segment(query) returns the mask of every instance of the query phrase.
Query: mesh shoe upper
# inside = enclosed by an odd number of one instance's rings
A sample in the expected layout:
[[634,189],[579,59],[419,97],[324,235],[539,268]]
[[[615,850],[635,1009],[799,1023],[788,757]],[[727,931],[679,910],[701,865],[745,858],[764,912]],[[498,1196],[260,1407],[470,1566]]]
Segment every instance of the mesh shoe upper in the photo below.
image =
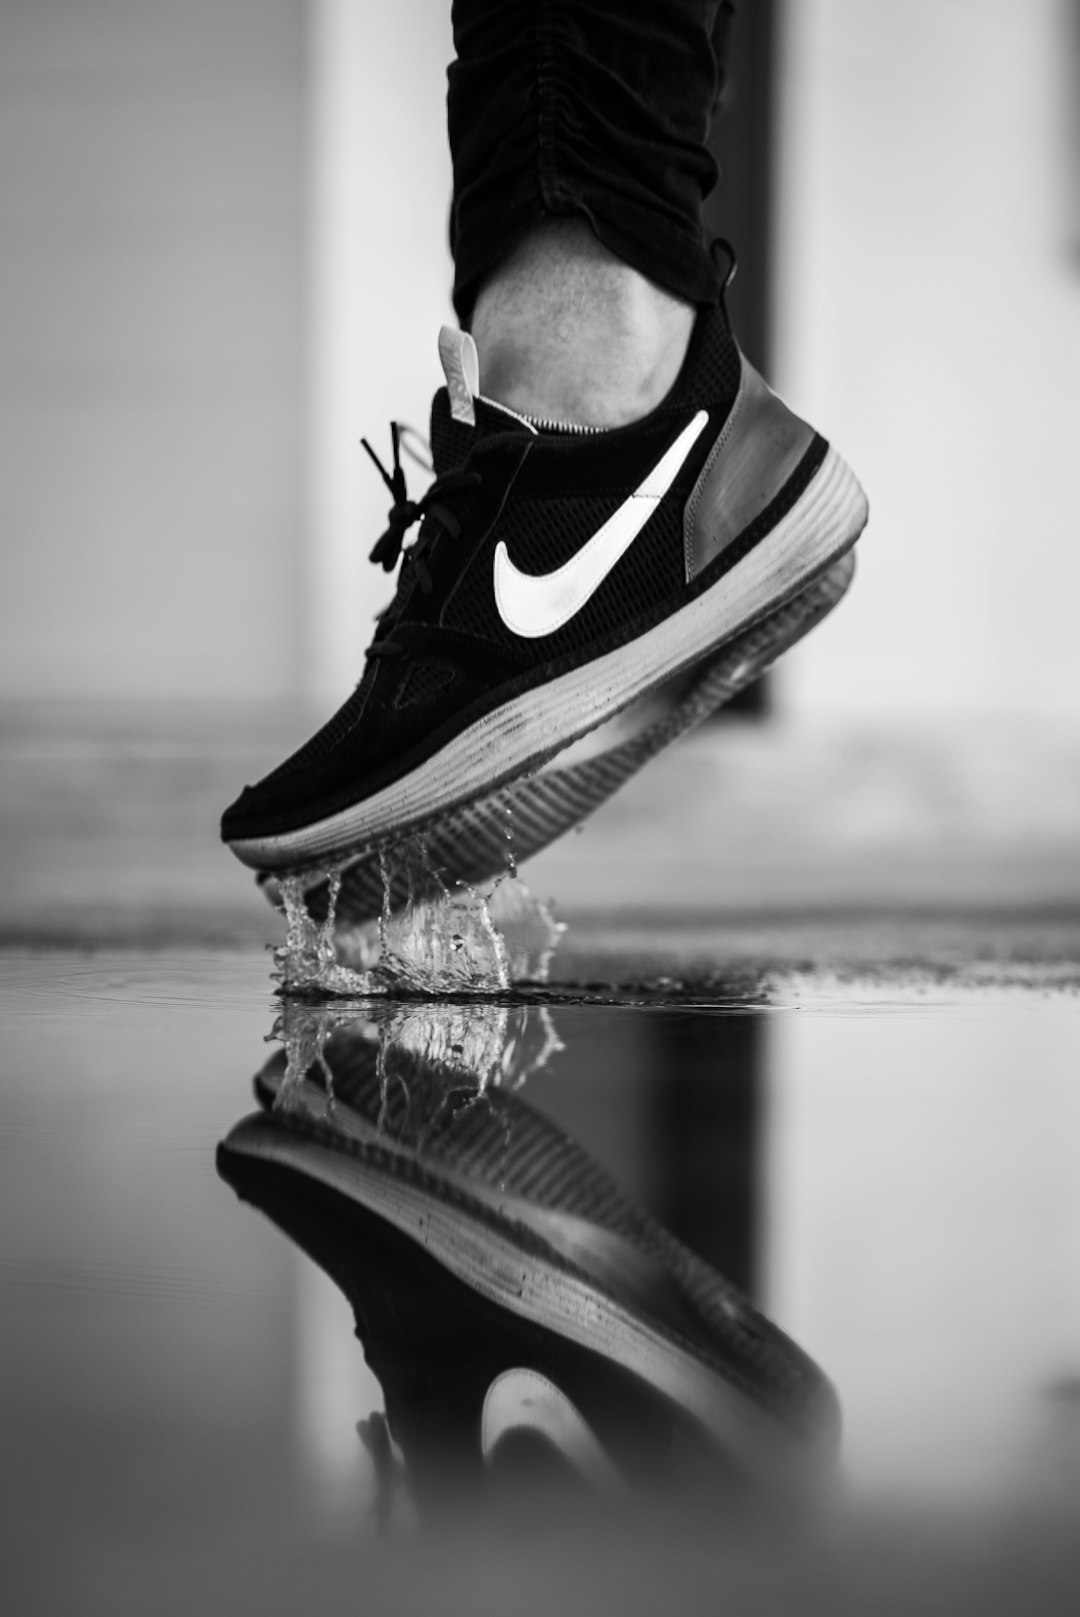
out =
[[[256,786],[246,788],[222,819],[225,840],[281,834],[318,821],[364,799],[406,775],[486,712],[637,637],[715,580],[715,568],[687,585],[682,522],[687,501],[738,389],[741,361],[722,308],[700,314],[681,375],[657,410],[630,426],[593,435],[539,432],[509,413],[478,400],[475,428],[452,419],[446,389],[435,394],[430,433],[437,472],[448,488],[444,500],[429,508],[413,546],[404,551],[394,599],[379,624],[362,679],[343,706],[305,746]],[[528,574],[547,574],[565,564],[638,488],[695,415],[704,409],[710,421],[687,455],[670,489],[629,548],[580,610],[554,632],[532,640],[513,633],[500,616],[492,583],[494,549],[503,542],[515,567]],[[722,571],[745,553],[746,544],[722,557]],[[454,469],[464,466],[470,475],[455,482]]]

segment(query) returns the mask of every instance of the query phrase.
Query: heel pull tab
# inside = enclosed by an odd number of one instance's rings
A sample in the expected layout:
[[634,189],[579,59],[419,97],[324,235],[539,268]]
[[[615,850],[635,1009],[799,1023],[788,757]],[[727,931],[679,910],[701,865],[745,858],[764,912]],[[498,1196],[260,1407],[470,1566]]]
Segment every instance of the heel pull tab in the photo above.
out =
[[725,296],[736,277],[738,265],[736,252],[731,242],[724,237],[717,236],[712,241],[709,247],[709,255],[715,267],[719,270],[718,254],[722,253],[727,258],[727,268],[721,286],[721,296]]
[[452,419],[474,427],[476,420],[474,401],[479,392],[479,365],[477,349],[472,335],[444,325],[440,330],[438,342],[439,352],[448,391]]

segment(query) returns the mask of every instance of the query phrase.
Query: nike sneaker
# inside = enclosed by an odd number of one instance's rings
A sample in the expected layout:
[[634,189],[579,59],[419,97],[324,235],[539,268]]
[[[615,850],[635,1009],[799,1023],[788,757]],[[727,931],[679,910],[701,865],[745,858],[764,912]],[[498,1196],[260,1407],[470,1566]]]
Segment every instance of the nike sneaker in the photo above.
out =
[[700,312],[681,373],[666,399],[648,416],[619,430],[588,432],[532,421],[482,396],[472,338],[445,328],[439,343],[448,385],[433,400],[431,436],[436,479],[420,500],[409,500],[394,427],[392,467],[383,474],[393,496],[388,528],[371,553],[374,561],[398,573],[396,594],[377,626],[360,683],[341,709],[304,747],[260,783],[246,789],[223,816],[222,837],[242,861],[262,871],[294,869],[410,832],[519,778],[672,677],[707,658],[798,594],[852,548],[867,519],[866,497],[838,452],[780,401],[739,353],[722,307]]
[[[239,1123],[219,1147],[219,1171],[243,1197],[262,1207],[320,1262],[351,1298],[368,1362],[385,1389],[390,1432],[407,1455],[429,1453],[437,1435],[469,1453],[473,1470],[513,1435],[538,1434],[557,1446],[583,1476],[668,1481],[675,1453],[715,1477],[782,1492],[823,1481],[835,1456],[839,1417],[833,1389],[815,1364],[731,1284],[630,1200],[581,1147],[511,1089],[470,1081],[462,1044],[438,1033],[387,1041],[356,1019],[336,1023],[308,1066],[289,1067],[280,1054],[255,1079],[262,1112]],[[427,1051],[445,1048],[446,1059],[433,1061]]]

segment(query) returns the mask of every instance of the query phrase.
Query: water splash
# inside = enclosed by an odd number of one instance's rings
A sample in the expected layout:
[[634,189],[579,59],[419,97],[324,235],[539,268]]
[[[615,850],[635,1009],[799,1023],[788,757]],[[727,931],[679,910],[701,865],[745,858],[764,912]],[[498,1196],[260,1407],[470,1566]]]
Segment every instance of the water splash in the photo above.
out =
[[309,913],[304,895],[312,883],[312,872],[281,877],[280,892],[287,920],[286,940],[274,953],[276,972],[283,993],[351,997],[375,994],[470,994],[504,992],[513,982],[546,980],[552,957],[566,925],[555,920],[550,905],[534,898],[516,872],[509,815],[507,869],[485,892],[464,882],[448,885],[433,864],[423,837],[415,836],[382,847],[379,858],[384,897],[379,921],[339,928],[336,913],[344,864],[325,865],[316,875],[328,885],[327,918],[316,922]]
[[[372,973],[389,989],[419,993],[490,992],[508,988],[510,981],[509,961],[503,936],[492,919],[487,895],[464,883],[450,889],[431,865],[424,842],[415,838],[380,852],[385,897],[379,926],[382,949]],[[392,910],[389,899],[396,875],[399,881],[404,873],[408,893],[404,905]]]
[[392,1092],[398,1101],[394,1133],[399,1140],[416,1145],[447,1114],[478,1103],[492,1089],[518,1089],[563,1048],[547,1006],[498,1004],[486,1001],[407,1003],[372,998],[362,1006],[285,1001],[270,1037],[283,1042],[287,1063],[277,1091],[275,1107],[317,1113],[321,1120],[334,1123],[336,1107],[334,1068],[341,1061],[354,1071],[365,1050],[374,1063],[381,1098],[379,1128],[385,1127]]

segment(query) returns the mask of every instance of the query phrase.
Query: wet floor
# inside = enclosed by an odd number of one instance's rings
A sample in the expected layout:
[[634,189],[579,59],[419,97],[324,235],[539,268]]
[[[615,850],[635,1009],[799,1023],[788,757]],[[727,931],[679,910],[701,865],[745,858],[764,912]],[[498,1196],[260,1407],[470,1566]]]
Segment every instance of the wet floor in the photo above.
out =
[[[780,974],[688,996],[663,983],[646,992],[568,986],[476,1003],[370,999],[282,1014],[263,954],[46,954],[0,957],[6,1044],[0,1103],[0,1348],[9,1610],[93,1613],[353,1608],[363,1593],[394,1610],[548,1608],[553,1588],[584,1609],[645,1610],[674,1594],[687,1609],[879,1606],[903,1591],[927,1605],[1069,1609],[1078,1589],[1072,1543],[1080,1465],[1080,995],[1006,970],[981,987],[902,973]],[[784,1527],[756,1502],[784,1495]]]

